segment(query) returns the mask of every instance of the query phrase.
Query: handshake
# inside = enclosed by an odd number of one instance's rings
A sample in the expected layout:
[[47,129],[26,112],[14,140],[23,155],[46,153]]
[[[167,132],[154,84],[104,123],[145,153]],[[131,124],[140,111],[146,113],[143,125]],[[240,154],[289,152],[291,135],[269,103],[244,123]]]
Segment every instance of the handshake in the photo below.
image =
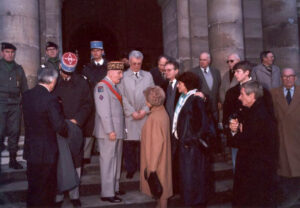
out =
[[243,131],[242,127],[242,123],[240,123],[238,118],[238,114],[234,113],[235,114],[230,115],[228,121],[229,119],[229,127],[232,133],[242,132]]

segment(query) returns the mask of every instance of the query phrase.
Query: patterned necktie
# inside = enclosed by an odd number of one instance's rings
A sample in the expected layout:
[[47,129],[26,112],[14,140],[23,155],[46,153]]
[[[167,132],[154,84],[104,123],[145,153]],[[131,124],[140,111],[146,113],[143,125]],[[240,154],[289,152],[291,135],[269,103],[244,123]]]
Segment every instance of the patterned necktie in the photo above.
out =
[[287,93],[286,98],[288,105],[290,104],[292,99],[290,91],[290,89],[287,89]]

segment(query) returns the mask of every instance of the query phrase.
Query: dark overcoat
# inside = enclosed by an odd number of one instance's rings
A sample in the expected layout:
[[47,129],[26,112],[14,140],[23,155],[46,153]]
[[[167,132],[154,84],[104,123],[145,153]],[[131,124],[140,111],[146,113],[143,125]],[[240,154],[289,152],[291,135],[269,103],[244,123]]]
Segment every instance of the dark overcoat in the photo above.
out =
[[277,126],[273,116],[269,112],[266,107],[264,100],[260,97],[244,115],[244,120],[242,124],[242,131],[233,136],[232,141],[232,146],[239,148],[236,161],[236,167],[234,179],[233,195],[233,205],[237,207],[273,207],[275,199],[274,200],[275,179],[277,160],[277,143],[278,141]]
[[208,153],[200,148],[197,139],[203,136],[209,132],[208,119],[203,100],[197,96],[191,95],[187,100],[181,110],[178,117],[177,130],[179,141],[179,173],[180,183],[179,188],[181,197],[186,205],[194,205],[202,203],[202,204],[206,203],[212,190],[212,186],[210,172],[210,162]]

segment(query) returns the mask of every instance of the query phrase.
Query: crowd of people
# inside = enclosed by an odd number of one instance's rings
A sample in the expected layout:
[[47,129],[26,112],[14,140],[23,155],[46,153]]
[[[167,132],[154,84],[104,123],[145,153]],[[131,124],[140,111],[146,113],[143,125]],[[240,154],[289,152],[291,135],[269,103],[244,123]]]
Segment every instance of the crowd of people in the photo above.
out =
[[211,67],[211,56],[207,51],[199,54],[199,66],[180,73],[179,64],[173,58],[163,55],[158,58],[157,67],[148,71],[142,70],[143,58],[142,52],[134,50],[129,53],[128,64],[123,61],[108,61],[103,58],[104,49],[102,41],[90,41],[91,62],[85,65],[80,74],[76,69],[78,58],[76,54],[68,52],[59,57],[59,46],[52,42],[47,42],[46,47],[47,60],[37,71],[37,85],[29,90],[23,68],[14,61],[17,49],[12,43],[1,43],[0,77],[0,151],[4,150],[4,138],[8,136],[8,150],[10,155],[9,168],[22,169],[22,165],[16,160],[22,111],[24,119],[25,131],[24,158],[27,162],[28,195],[27,196],[27,207],[61,207],[67,191],[74,207],[81,207],[79,191],[82,166],[90,162],[95,143],[98,148],[101,180],[101,200],[113,203],[120,203],[126,190],[121,190],[119,186],[122,162],[128,179],[133,178],[136,172],[140,171],[140,191],[157,199],[157,207],[164,208],[168,206],[168,199],[178,193],[186,206],[205,207],[214,193],[214,181],[212,171],[212,157],[222,134],[226,135],[227,145],[231,151],[234,179],[232,203],[233,207],[291,207],[300,197],[300,136],[300,91],[295,82],[297,78],[294,68],[281,69],[274,64],[274,54],[270,51],[263,51],[260,56],[261,64],[255,65],[246,60],[242,60],[236,52],[227,57],[228,70],[222,77],[218,69]]

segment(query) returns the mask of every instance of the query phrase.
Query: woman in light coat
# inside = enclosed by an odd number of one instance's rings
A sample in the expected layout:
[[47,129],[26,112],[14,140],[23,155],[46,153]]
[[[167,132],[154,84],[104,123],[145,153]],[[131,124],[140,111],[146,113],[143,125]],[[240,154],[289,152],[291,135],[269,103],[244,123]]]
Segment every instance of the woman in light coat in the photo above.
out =
[[158,201],[157,207],[162,208],[167,208],[167,199],[173,195],[171,165],[171,152],[170,129],[170,124],[168,115],[163,105],[165,98],[165,94],[163,90],[157,86],[152,87],[148,87],[144,92],[147,104],[151,111],[149,116],[142,130],[141,143],[141,151],[140,182],[141,180],[140,187],[141,191],[147,195],[152,196],[148,183],[145,178],[144,173],[145,171],[148,178],[151,172],[156,172],[156,173],[163,188],[163,193]]

